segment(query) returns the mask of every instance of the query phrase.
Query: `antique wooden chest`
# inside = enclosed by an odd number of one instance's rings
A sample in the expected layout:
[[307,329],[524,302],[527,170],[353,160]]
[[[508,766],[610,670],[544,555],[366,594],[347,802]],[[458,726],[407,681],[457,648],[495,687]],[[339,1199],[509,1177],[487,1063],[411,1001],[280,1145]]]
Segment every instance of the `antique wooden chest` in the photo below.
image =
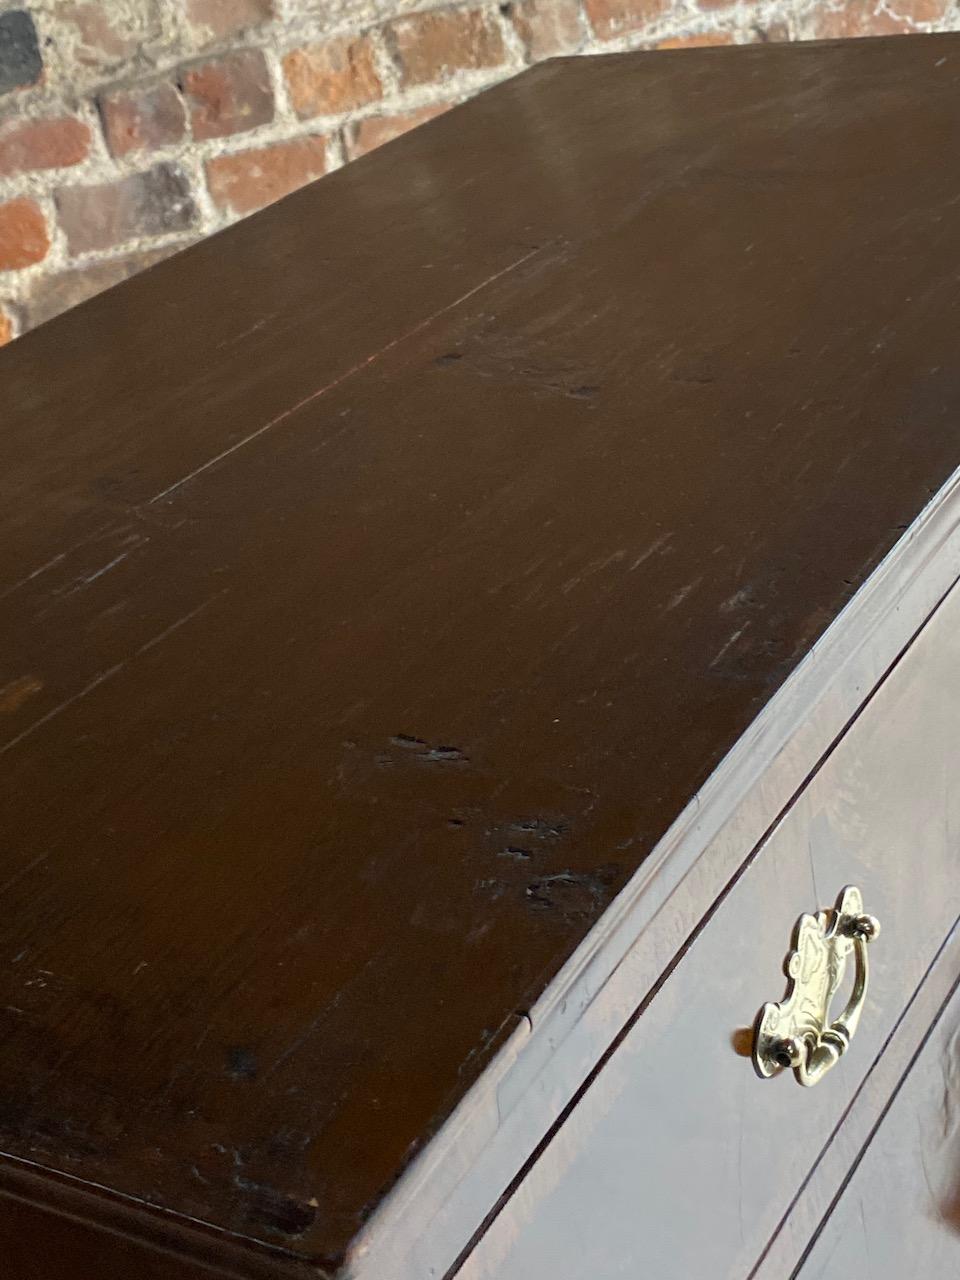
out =
[[0,1270],[5,1280],[168,1280],[320,1276],[367,1280],[565,1280],[826,1277],[960,1274],[960,935],[960,495],[960,36],[623,55],[546,63],[0,351]]

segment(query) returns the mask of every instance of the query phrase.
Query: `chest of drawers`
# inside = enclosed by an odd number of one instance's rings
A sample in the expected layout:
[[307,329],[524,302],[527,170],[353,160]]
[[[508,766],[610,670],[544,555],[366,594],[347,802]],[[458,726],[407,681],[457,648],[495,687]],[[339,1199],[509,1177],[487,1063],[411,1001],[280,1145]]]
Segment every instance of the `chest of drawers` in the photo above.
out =
[[14,343],[0,355],[0,1257],[10,1280],[186,1280],[304,1276],[349,1280],[835,1277],[880,1241],[870,1274],[894,1277],[918,1255],[940,1276],[960,1271],[955,1178],[960,672],[960,357],[956,324],[960,291],[960,37],[620,55],[547,63]]

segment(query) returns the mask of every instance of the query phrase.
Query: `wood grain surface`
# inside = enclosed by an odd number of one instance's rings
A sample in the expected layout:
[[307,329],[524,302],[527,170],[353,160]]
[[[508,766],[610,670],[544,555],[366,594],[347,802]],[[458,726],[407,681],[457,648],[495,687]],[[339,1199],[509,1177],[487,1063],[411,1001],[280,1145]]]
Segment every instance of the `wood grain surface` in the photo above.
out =
[[943,37],[635,55],[547,63],[0,351],[0,1150],[88,1186],[94,1218],[99,1187],[208,1229],[335,1268],[351,1238],[686,802],[960,459],[958,138],[960,39]]

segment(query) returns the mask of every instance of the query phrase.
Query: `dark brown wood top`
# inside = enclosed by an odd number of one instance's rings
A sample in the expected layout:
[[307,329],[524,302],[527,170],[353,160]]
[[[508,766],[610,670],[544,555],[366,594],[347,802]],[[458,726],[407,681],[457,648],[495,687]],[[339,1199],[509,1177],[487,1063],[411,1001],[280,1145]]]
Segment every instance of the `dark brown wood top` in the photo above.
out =
[[360,1225],[708,774],[960,459],[960,37],[615,56],[547,63],[0,351],[0,1150],[283,1252],[335,1263]]

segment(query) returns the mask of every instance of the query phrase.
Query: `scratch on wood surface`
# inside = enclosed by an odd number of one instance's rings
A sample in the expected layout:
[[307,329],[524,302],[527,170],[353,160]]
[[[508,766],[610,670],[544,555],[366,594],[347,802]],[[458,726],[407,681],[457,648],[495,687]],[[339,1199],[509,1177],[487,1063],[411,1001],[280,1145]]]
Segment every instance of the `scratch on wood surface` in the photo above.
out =
[[63,552],[56,555],[20,579],[14,582],[0,592],[0,600],[3,600],[35,579],[60,564],[70,555],[104,535],[123,533],[125,526],[117,527],[115,523],[109,523],[99,527]]
[[270,313],[237,334],[228,337],[217,343],[217,349],[222,349],[235,344],[250,336],[254,333],[265,327],[269,321],[275,318],[275,313]]
[[157,503],[214,466],[254,441],[311,403],[333,390],[407,340],[417,335],[440,317],[454,310],[489,285],[510,273],[541,252],[546,246],[538,246],[488,277],[453,301],[429,315],[414,326],[290,407],[149,499],[147,506]]
[[[2,884],[0,884],[0,894],[2,894],[26,876],[49,857],[49,852],[37,856],[28,864],[16,872]],[[21,959],[23,953],[14,960]]]
[[132,656],[132,659],[148,651],[164,641],[170,635],[195,617],[209,606],[213,600],[226,593],[229,588],[225,588],[212,597],[186,614],[162,631],[141,646]]
[[666,544],[672,539],[673,535],[672,531],[660,536],[643,551],[630,565],[628,572],[633,572],[652,555],[666,547]]
[[129,552],[124,552],[91,574],[84,577],[81,581],[83,586],[89,584],[96,580],[114,568],[128,557]]
[[323,1024],[340,1006],[351,988],[361,985],[366,975],[381,959],[386,949],[381,947],[376,950],[353,975],[330,999],[326,1000],[314,1017],[289,1045],[284,1048],[262,1074],[262,1079],[269,1077],[300,1051]]
[[65,552],[57,555],[5,589],[0,594],[0,600],[4,599],[34,579],[63,561],[68,553]]
[[[62,598],[68,597],[81,590],[103,576],[129,557],[130,552],[123,552],[108,563],[88,574],[83,575],[76,579],[72,585],[61,593],[54,592],[54,596],[58,595]],[[47,616],[50,610],[46,610],[38,616],[42,618]]]
[[746,626],[735,631],[717,653],[708,665],[712,668],[719,663],[730,648],[744,633]]
[[0,749],[0,755],[5,754],[72,705],[81,700],[111,677],[119,672],[127,663],[122,662],[100,673],[90,681],[79,691],[55,707],[5,744]]
[[14,748],[68,708],[80,701],[116,675],[138,657],[155,647],[170,635],[195,617],[217,598],[225,593],[226,588],[186,614],[135,650],[129,657],[99,673],[76,693],[59,704],[37,720],[0,748],[0,756]]
[[563,584],[560,589],[562,594],[567,594],[588,577],[605,569],[611,565],[624,559],[626,553],[625,549],[620,549],[605,557],[600,557],[591,562],[579,573]]
[[680,606],[687,598],[703,581],[701,576],[692,582],[687,584],[675,593],[664,607],[662,612],[669,612]]

